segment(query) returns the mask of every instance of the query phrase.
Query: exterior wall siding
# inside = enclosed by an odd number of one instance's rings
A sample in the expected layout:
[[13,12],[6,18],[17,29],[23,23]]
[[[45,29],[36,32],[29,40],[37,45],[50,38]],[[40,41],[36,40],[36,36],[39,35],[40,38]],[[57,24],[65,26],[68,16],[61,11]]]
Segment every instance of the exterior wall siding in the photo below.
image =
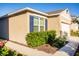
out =
[[[60,14],[60,20],[62,24],[66,24],[66,26],[65,25],[63,30],[65,30],[67,26],[67,30],[66,30],[68,34],[68,36],[70,36],[70,26],[71,26],[71,21],[72,20],[70,15],[69,12],[66,12],[66,10],[64,11]],[[61,25],[61,27],[60,27],[62,29],[62,25]],[[68,31],[67,31],[68,30]]]
[[26,13],[24,13],[22,14],[10,17],[9,18],[9,39],[13,41],[18,42],[24,44],[26,44],[25,38],[28,31],[28,26],[27,28],[28,24],[27,25],[28,21],[27,23],[27,17]]
[[24,44],[26,45],[26,41],[25,38],[28,33],[30,33],[30,15],[38,16],[41,17],[45,17],[34,13],[27,12],[22,14],[11,16],[13,17],[9,17],[9,38],[12,42],[13,41]]
[[56,30],[58,37],[60,34],[60,20],[59,16],[55,17],[52,17],[48,18],[48,31],[51,30]]
[[72,23],[71,26],[71,30],[76,31],[78,31],[78,24],[76,23]]
[[61,22],[68,23],[66,24],[71,24],[71,19],[72,21],[69,11],[67,14],[66,10],[64,11],[60,14]]

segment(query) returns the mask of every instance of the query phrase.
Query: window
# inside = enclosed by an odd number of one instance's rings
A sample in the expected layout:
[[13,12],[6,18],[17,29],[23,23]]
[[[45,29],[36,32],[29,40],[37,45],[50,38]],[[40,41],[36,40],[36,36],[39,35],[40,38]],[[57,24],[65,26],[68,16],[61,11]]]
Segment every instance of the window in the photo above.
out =
[[40,18],[40,31],[44,31],[45,25],[45,19],[44,18]]
[[38,17],[34,17],[34,21],[33,30],[34,32],[38,32],[39,22],[39,18]]
[[33,30],[31,31],[35,32],[44,31],[45,29],[45,18],[34,16],[33,17],[33,22],[32,20],[33,26],[32,24]]
[[38,26],[34,26],[33,28],[33,32],[38,32]]
[[34,17],[34,26],[38,26],[39,22],[38,17]]

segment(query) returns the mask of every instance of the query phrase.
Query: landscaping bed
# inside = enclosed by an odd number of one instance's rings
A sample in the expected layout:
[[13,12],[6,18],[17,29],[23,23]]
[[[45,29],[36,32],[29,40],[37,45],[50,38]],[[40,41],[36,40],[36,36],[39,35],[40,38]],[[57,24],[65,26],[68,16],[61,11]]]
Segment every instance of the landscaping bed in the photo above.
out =
[[26,42],[27,40],[28,47],[36,49],[49,53],[53,54],[54,53],[59,49],[61,48],[68,43],[66,40],[66,36],[65,35],[63,36],[56,37],[56,31],[47,31],[43,32],[33,32],[29,33],[26,37]]
[[42,51],[53,54],[59,49],[57,47],[53,47],[48,44],[43,44],[45,45],[42,45],[38,47],[35,48],[41,51]]

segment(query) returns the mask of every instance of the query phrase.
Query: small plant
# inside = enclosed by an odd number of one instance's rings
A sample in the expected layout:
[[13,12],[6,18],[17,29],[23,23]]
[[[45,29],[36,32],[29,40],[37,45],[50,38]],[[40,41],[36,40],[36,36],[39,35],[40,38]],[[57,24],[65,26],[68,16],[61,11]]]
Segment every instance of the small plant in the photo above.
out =
[[1,47],[0,50],[0,56],[22,56],[22,54],[18,53],[15,51],[13,51],[4,46],[5,47]]
[[62,47],[67,43],[66,38],[67,37],[62,36],[64,37],[60,37],[56,38],[53,44],[53,46],[58,47],[56,48],[61,48]]
[[8,55],[8,51],[9,51],[6,47],[2,47],[1,49],[0,47],[0,56],[4,56]]

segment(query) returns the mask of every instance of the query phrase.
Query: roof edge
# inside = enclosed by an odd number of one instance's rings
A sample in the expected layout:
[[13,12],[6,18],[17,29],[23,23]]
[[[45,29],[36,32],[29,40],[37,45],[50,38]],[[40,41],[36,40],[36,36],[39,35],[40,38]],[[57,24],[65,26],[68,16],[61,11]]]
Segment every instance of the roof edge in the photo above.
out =
[[[27,7],[25,8],[23,8],[18,10],[11,13],[6,14],[7,16],[7,17],[12,15],[18,13],[25,11],[30,11],[34,12],[47,16],[52,16],[59,15],[61,13],[52,14],[48,14],[34,9]],[[1,18],[5,17],[5,15],[4,15],[0,17]],[[69,8],[65,8],[64,10],[68,9]]]
[[28,10],[34,12],[45,15],[47,16],[48,14],[45,13],[34,9],[27,7],[22,9],[21,9],[14,12],[8,14],[8,16],[13,15],[13,14],[18,13],[23,11],[27,11]]

